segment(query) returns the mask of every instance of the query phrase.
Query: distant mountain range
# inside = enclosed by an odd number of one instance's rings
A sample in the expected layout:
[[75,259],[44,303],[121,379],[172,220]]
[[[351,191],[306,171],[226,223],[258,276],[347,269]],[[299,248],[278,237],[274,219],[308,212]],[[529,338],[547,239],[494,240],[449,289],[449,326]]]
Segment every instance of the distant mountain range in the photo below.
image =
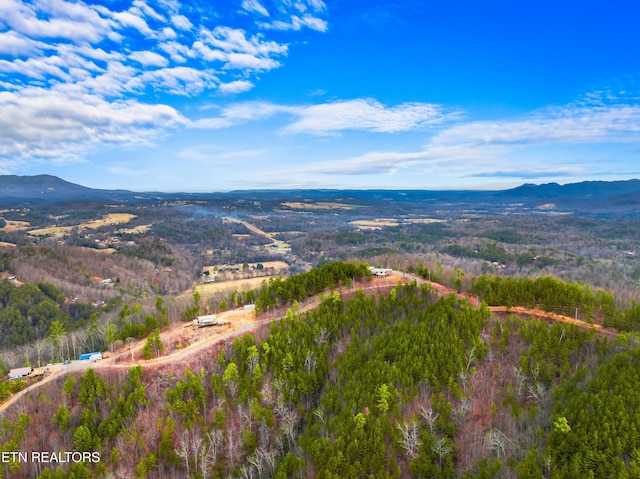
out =
[[71,183],[51,175],[22,176],[10,175],[0,175],[0,206],[39,206],[49,203],[56,204],[81,201],[94,202],[114,202],[133,203],[158,200],[192,199],[207,200],[240,199],[270,201],[293,199],[304,199],[308,201],[354,200],[368,204],[386,202],[415,205],[421,203],[428,205],[445,204],[455,208],[473,208],[492,213],[508,210],[520,212],[533,211],[549,211],[561,213],[575,213],[599,216],[640,217],[640,179],[621,181],[591,181],[562,185],[552,183],[537,185],[527,183],[512,189],[493,191],[462,190],[458,191],[412,190],[252,190],[227,192],[191,193],[135,192],[124,190],[106,190],[89,188]]
[[113,199],[121,194],[133,196],[133,193],[122,190],[103,190],[89,188],[65,181],[55,176],[49,175],[21,176],[13,175],[0,175],[0,205],[30,204],[57,203],[72,201],[101,201]]

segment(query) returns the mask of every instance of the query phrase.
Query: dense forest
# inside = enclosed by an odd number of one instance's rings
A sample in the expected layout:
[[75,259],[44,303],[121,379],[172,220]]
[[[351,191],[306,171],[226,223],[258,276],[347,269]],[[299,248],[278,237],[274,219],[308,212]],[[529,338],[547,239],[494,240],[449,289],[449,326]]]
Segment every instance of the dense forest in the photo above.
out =
[[76,302],[69,304],[65,304],[65,294],[51,283],[41,282],[34,284],[27,283],[18,287],[5,279],[0,282],[0,349],[14,347],[48,337],[55,328],[70,329],[83,325],[95,314],[96,310],[91,304]]
[[[545,304],[544,297],[511,298],[494,278],[476,278],[474,284],[486,301],[478,306],[453,295],[442,298],[428,283],[397,285],[384,293],[367,295],[361,290],[343,297],[336,291],[325,293],[323,302],[314,310],[301,314],[293,305],[284,318],[251,334],[217,346],[183,364],[155,368],[102,368],[64,377],[42,387],[24,406],[5,413],[0,428],[2,451],[69,451],[99,453],[99,461],[57,464],[15,462],[3,464],[1,477],[76,478],[112,477],[275,478],[402,478],[406,477],[533,478],[637,477],[640,460],[636,407],[640,372],[636,335],[622,332],[615,341],[599,337],[592,328],[491,314],[488,303],[531,301]],[[361,266],[337,264],[304,276],[264,285],[262,294],[274,301],[296,301],[298,290],[307,294],[348,282],[356,274],[367,275]],[[607,302],[584,286],[559,283],[547,284],[550,291],[568,290],[561,295],[572,308],[576,298],[599,311]],[[156,316],[160,317],[163,305],[159,303]],[[555,296],[547,302],[558,304]]]

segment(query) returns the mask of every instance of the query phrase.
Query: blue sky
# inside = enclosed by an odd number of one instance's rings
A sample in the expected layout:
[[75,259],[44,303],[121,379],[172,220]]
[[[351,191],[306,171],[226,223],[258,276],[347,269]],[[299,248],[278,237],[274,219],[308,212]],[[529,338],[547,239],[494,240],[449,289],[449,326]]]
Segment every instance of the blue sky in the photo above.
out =
[[88,2],[57,0],[0,0],[0,174],[52,174],[89,187],[166,191],[223,191],[239,189],[302,188],[498,189],[533,183],[640,178],[640,4],[626,0],[592,1],[432,0],[391,2],[344,0],[241,0],[201,1],[149,0]]

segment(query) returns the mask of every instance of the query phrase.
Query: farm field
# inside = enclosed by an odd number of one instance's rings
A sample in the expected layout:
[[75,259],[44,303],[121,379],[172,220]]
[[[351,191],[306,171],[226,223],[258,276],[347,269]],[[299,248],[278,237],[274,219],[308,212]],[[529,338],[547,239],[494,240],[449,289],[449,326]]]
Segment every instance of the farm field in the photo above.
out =
[[443,220],[434,218],[374,218],[376,219],[364,220],[356,220],[348,222],[360,230],[377,230],[386,227],[396,227],[402,225],[413,225],[439,223],[443,222]]
[[201,284],[196,285],[194,289],[204,295],[225,292],[230,292],[236,290],[241,291],[259,288],[264,280],[268,280],[271,276],[263,276],[254,278],[233,280]]
[[31,226],[29,222],[25,221],[9,220],[4,220],[7,222],[2,230],[8,232],[23,231],[27,229]]
[[380,219],[366,220],[356,220],[349,223],[350,224],[361,230],[366,230],[379,229],[383,227],[395,227],[400,225],[399,220],[394,218],[378,218]]
[[44,228],[35,229],[28,232],[33,236],[49,236],[60,237],[68,234],[75,229],[83,230],[84,229],[96,229],[105,226],[127,223],[138,216],[128,213],[111,213],[102,218],[71,226],[55,226]]
[[359,205],[329,202],[316,202],[312,203],[300,202],[285,202],[281,205],[293,209],[312,209],[310,210],[329,209],[352,210],[359,208]]

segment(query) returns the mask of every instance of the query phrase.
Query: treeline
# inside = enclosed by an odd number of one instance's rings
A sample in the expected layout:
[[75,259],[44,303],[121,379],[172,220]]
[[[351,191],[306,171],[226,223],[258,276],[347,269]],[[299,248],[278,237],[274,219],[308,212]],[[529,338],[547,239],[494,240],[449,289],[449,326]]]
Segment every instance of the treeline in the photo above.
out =
[[490,306],[521,306],[529,308],[538,308],[548,311],[566,315],[589,322],[597,321],[604,327],[610,327],[622,331],[636,331],[640,329],[640,305],[634,301],[628,308],[621,308],[616,305],[616,298],[609,292],[602,290],[594,290],[588,285],[582,282],[572,283],[566,283],[559,279],[547,276],[534,279],[526,278],[500,277],[483,275],[472,279],[471,293],[476,295]]
[[274,278],[264,282],[257,294],[256,301],[256,311],[263,311],[272,308],[290,304],[294,301],[301,301],[309,297],[322,292],[327,289],[332,289],[339,286],[346,286],[352,284],[355,280],[371,277],[369,266],[363,263],[355,263],[335,262],[318,267],[309,272],[294,276],[288,279]]
[[529,308],[539,308],[550,312],[554,312],[571,316],[578,314],[578,318],[592,323],[596,317],[603,318],[605,325],[610,325],[610,321],[620,315],[615,306],[615,298],[608,292],[601,290],[595,291],[589,286],[583,283],[566,283],[561,280],[547,276],[534,279],[526,278],[500,277],[483,275],[474,279],[471,289],[472,294],[476,295],[490,306],[521,306]]

